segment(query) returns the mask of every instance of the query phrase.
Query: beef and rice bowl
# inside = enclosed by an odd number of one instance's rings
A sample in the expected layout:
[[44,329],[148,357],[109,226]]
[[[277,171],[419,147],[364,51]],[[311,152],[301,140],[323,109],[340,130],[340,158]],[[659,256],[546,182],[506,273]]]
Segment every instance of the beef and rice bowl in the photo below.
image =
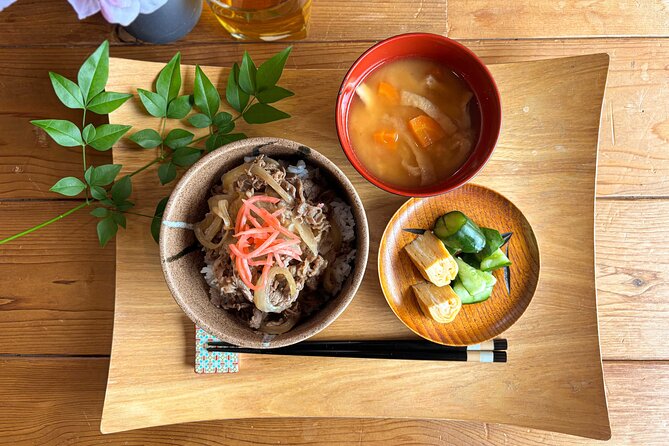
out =
[[233,312],[243,323],[260,332],[271,334],[285,333],[317,310],[340,291],[343,283],[351,272],[355,257],[355,222],[350,206],[332,189],[319,170],[300,160],[292,164],[285,160],[277,160],[261,155],[245,159],[245,163],[225,173],[221,178],[221,182],[212,188],[206,217],[195,226],[195,233],[205,252],[205,265],[202,271],[209,286],[211,303],[222,309]]

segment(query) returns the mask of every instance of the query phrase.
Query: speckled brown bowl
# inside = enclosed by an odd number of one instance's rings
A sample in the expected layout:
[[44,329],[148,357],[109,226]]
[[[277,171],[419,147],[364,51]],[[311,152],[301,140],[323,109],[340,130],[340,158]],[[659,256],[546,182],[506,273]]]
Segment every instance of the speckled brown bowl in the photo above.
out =
[[[267,348],[285,346],[305,340],[324,329],[340,315],[352,300],[362,280],[367,262],[369,247],[368,224],[362,203],[352,184],[341,170],[323,155],[308,147],[292,141],[275,138],[251,138],[226,145],[204,157],[189,169],[177,184],[165,209],[160,235],[160,259],[167,284],[174,298],[189,318],[200,327],[222,340],[241,346],[257,348]],[[192,231],[184,223],[192,224],[202,220],[206,212],[209,193],[212,186],[219,182],[222,174],[243,163],[246,156],[255,156],[260,154],[295,162],[301,158],[309,165],[318,167],[343,199],[351,206],[355,221],[356,244],[357,254],[353,269],[337,296],[329,300],[324,307],[286,333],[275,336],[264,335],[244,325],[233,314],[214,306],[209,300],[209,287],[200,272],[204,265],[203,254]]]

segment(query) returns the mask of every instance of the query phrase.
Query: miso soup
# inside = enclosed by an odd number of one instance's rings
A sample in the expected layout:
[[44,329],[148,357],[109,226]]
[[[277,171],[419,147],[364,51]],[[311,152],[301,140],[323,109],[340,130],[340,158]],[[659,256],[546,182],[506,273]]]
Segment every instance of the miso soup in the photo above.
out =
[[438,183],[455,173],[467,160],[478,138],[479,115],[478,104],[467,83],[446,67],[435,61],[415,58],[406,58],[385,64],[371,73],[358,87],[349,111],[348,130],[353,150],[360,161],[372,174],[384,183],[405,189],[416,189],[430,186]]

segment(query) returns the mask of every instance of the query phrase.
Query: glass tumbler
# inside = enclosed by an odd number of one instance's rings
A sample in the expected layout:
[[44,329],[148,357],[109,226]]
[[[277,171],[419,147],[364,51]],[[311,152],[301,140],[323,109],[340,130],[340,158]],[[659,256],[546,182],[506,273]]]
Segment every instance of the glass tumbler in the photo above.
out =
[[306,37],[307,28],[312,0],[207,0],[210,7],[223,27],[236,39],[245,40],[275,41],[285,39],[301,39]]

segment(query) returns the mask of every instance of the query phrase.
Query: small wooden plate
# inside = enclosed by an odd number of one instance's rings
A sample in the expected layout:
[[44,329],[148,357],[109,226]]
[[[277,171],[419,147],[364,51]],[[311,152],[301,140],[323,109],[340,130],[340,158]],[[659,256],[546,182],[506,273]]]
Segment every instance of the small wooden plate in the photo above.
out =
[[[406,326],[421,337],[440,344],[451,345],[472,345],[494,338],[514,324],[527,308],[537,286],[540,267],[539,249],[532,229],[521,211],[505,197],[490,189],[477,185],[469,184],[449,193],[427,198],[412,198],[402,205],[389,221],[381,239],[378,262],[379,277],[384,295],[392,310]],[[514,232],[509,244],[510,270],[510,293],[507,292],[503,271],[499,270],[494,273],[498,281],[490,298],[482,303],[465,305],[452,323],[441,324],[424,315],[410,286],[424,280],[403,248],[417,236],[406,231],[402,228],[416,228],[431,229],[438,217],[452,210],[462,211],[480,226],[495,228],[502,232]]]

